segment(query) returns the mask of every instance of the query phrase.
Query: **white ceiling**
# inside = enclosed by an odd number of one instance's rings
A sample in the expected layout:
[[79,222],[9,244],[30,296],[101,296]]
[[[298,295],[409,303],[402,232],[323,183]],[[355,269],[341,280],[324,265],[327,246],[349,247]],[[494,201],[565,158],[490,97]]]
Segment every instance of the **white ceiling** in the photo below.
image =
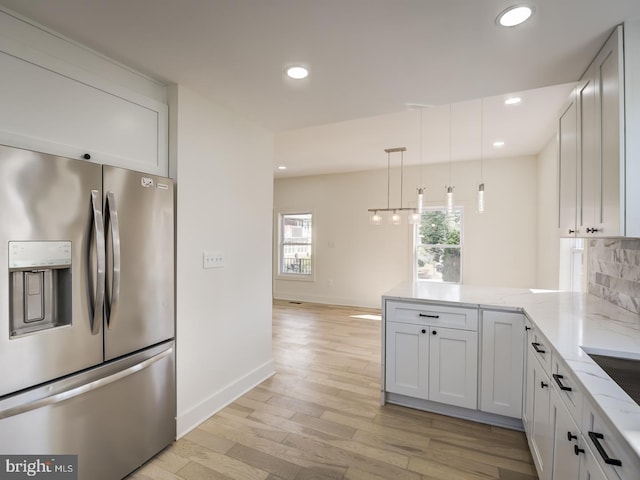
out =
[[[337,169],[375,168],[384,147],[405,146],[415,153],[418,138],[419,112],[407,110],[407,104],[446,105],[454,102],[452,124],[452,156],[461,158],[474,148],[479,151],[479,136],[463,138],[464,125],[479,124],[479,110],[471,100],[485,97],[485,132],[494,131],[490,118],[499,118],[489,105],[506,93],[533,90],[531,100],[519,107],[521,118],[502,120],[495,128],[510,146],[529,144],[535,151],[554,132],[551,123],[568,91],[566,84],[553,90],[539,88],[575,82],[614,26],[626,19],[640,17],[640,0],[530,0],[537,10],[531,20],[518,28],[497,28],[494,17],[503,9],[522,0],[55,0],[0,0],[0,4],[118,61],[164,82],[181,84],[276,132],[276,162],[290,165],[290,174],[303,174]],[[424,145],[429,144],[427,125],[448,126],[448,106],[424,110]],[[283,67],[296,61],[310,66],[310,78],[297,84],[283,79]],[[499,155],[537,153],[524,150],[508,152],[506,148]],[[442,159],[441,146],[428,159]],[[514,137],[508,137],[507,129],[520,132]],[[439,111],[439,119],[425,120]],[[398,136],[382,135],[397,130]],[[524,116],[525,106],[533,116]],[[316,134],[327,135],[321,142]],[[495,152],[485,148],[486,156]]]

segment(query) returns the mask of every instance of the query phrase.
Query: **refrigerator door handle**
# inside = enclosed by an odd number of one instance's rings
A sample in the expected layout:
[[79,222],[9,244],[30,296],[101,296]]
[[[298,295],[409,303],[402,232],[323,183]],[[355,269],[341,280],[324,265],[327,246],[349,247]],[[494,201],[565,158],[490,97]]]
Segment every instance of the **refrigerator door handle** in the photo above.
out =
[[122,379],[147,368],[173,353],[173,345],[163,351],[141,362],[131,366],[125,369],[68,390],[62,391],[46,396],[15,406],[0,410],[0,420],[34,410],[53,405],[105,386]]
[[93,219],[96,244],[97,267],[95,297],[93,304],[93,310],[91,313],[91,332],[94,336],[100,333],[100,327],[102,323],[102,317],[104,305],[106,265],[105,256],[105,242],[103,218],[100,206],[102,202],[101,195],[99,190],[91,190],[91,196],[93,215]]
[[116,314],[119,297],[121,273],[121,251],[120,234],[118,216],[115,199],[113,192],[108,192],[106,199],[106,224],[111,226],[113,264],[112,265],[112,280],[111,297],[108,301],[107,308],[107,324],[109,328],[113,327],[117,318]]

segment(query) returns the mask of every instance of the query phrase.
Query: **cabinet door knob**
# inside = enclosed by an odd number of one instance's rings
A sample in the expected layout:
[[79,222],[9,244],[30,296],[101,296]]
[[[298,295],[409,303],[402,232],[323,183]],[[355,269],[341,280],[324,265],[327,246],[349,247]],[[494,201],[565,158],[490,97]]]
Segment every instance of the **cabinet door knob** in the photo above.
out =
[[569,430],[567,433],[567,437],[568,441],[575,440],[573,439],[577,439],[577,436],[572,434]]
[[548,387],[548,383],[546,383],[543,381],[541,381],[540,384],[541,384],[541,388],[545,388]]
[[436,335],[437,333],[436,329],[435,331],[434,329],[432,332],[432,335]]
[[587,227],[586,232],[589,233],[595,233],[599,231],[599,229],[595,228],[591,228]]
[[569,229],[568,232],[570,234],[574,234],[575,232],[575,230],[573,229]]
[[527,326],[525,326],[525,331],[527,331],[531,330],[531,327]]
[[89,153],[85,153],[82,158],[86,160],[87,160],[91,159],[91,155]]
[[585,450],[578,447],[578,445],[574,445],[574,452],[577,457],[580,453],[584,453],[585,451]]

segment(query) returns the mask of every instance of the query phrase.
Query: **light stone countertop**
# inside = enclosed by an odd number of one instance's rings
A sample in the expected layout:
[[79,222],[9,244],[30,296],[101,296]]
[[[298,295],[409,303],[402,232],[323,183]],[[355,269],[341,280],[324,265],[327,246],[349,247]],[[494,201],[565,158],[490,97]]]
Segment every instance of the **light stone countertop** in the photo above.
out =
[[382,298],[402,300],[422,300],[444,304],[451,304],[497,310],[522,311],[533,321],[543,335],[562,357],[581,383],[588,398],[620,433],[626,440],[640,459],[640,408],[580,347],[586,347],[590,353],[612,354],[623,357],[640,359],[640,315],[629,312],[588,294],[539,290],[500,288],[423,282],[406,282],[385,293]]

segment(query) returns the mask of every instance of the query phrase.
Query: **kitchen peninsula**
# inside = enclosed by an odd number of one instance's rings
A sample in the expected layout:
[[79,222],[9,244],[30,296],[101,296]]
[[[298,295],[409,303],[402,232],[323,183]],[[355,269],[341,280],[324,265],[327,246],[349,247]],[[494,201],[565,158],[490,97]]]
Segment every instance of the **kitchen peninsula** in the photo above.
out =
[[[541,480],[578,478],[578,471],[589,471],[592,479],[637,479],[640,471],[640,407],[588,354],[598,354],[640,360],[640,317],[589,294],[536,290],[482,287],[407,281],[383,295],[382,350],[382,402],[394,403],[516,428],[524,427],[538,472]],[[509,414],[493,416],[496,411],[487,400],[501,388],[499,396],[510,399]],[[493,385],[500,380],[495,370],[516,372],[520,377],[511,377],[506,388]],[[454,393],[461,384],[459,395],[450,395],[453,401],[449,403],[441,393]],[[507,325],[499,330],[496,325]]]

